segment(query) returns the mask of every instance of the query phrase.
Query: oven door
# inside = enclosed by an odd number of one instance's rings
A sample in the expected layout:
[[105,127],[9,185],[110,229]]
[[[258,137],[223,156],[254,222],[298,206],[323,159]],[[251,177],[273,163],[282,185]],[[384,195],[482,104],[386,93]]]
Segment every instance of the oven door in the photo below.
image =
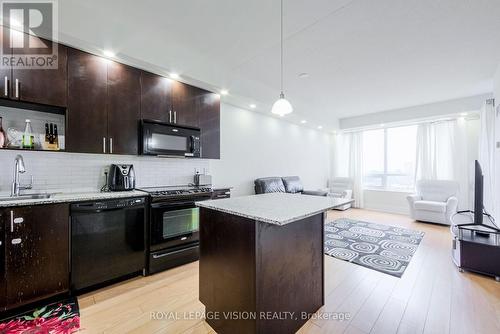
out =
[[181,127],[169,124],[145,120],[142,123],[142,155],[153,155],[193,157],[200,157],[201,148],[200,147],[200,130],[196,128]]
[[185,202],[163,203],[155,203],[151,204],[151,227],[150,231],[151,235],[151,243],[150,248],[152,251],[184,245],[199,243],[199,208],[195,205],[194,201],[183,201]]

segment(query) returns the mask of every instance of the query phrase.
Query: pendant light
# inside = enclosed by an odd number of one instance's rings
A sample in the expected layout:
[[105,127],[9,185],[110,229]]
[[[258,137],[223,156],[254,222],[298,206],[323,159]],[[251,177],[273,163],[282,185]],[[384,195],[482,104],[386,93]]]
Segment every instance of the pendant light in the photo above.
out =
[[273,104],[271,112],[278,115],[283,116],[292,112],[293,112],[293,108],[289,101],[285,99],[283,88],[283,0],[281,0],[281,25],[280,44],[281,60],[280,58],[281,66],[281,91],[279,99]]

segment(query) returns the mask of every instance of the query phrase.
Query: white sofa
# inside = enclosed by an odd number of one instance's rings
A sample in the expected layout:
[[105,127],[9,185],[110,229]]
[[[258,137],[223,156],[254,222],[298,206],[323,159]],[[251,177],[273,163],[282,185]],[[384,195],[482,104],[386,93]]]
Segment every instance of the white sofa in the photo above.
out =
[[457,212],[458,202],[457,195],[459,191],[459,182],[443,180],[419,180],[417,183],[417,194],[406,196],[409,203],[411,219],[412,218],[419,221],[430,222],[447,225],[451,225],[451,216]]
[[[352,199],[353,190],[353,181],[351,178],[343,177],[336,177],[328,181],[328,196],[332,197]],[[339,210],[346,210],[350,208],[351,204],[350,203],[343,206],[335,209]]]

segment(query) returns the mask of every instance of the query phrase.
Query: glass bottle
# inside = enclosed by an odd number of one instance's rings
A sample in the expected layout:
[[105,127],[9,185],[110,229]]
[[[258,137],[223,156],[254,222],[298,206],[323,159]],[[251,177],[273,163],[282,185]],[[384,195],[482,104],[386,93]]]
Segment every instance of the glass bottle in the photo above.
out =
[[34,138],[30,119],[26,119],[25,129],[22,138],[22,148],[25,149],[33,149],[34,147]]
[[0,148],[1,148],[5,147],[7,142],[7,138],[6,134],[3,129],[2,121],[2,117],[0,117]]

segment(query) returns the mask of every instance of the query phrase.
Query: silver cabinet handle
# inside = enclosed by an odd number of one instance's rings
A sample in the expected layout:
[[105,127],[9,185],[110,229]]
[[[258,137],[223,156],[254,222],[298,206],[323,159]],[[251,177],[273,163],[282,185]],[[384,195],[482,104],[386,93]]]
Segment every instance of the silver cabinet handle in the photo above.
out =
[[176,111],[174,111],[174,122],[176,125]]
[[113,152],[113,138],[111,137],[109,138],[110,144],[110,154],[114,153]]
[[21,238],[14,238],[16,239],[12,239],[11,243],[14,245],[21,244],[22,240]]
[[10,211],[11,225],[11,233],[15,232],[14,231],[14,214],[13,210]]
[[4,96],[7,97],[8,95],[8,76],[5,76],[4,81]]
[[103,153],[106,153],[106,139],[107,138],[103,137]]
[[15,97],[18,98],[19,98],[19,81],[16,77],[15,84]]
[[173,111],[169,110],[169,123],[172,123],[172,112]]

